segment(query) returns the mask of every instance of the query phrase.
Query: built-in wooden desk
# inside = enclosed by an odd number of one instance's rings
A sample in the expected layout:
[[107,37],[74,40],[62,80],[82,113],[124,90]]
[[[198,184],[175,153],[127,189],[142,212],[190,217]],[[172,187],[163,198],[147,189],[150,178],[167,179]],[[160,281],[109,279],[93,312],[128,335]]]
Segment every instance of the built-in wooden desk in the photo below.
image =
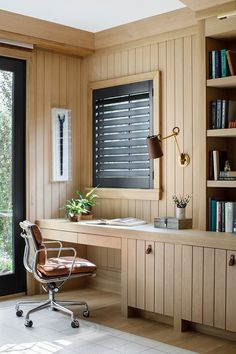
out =
[[236,332],[236,264],[236,236],[224,233],[208,232],[197,230],[176,230],[156,229],[150,224],[130,228],[126,227],[105,225],[88,225],[85,221],[74,223],[61,219],[52,219],[48,220],[39,220],[38,223],[45,238],[77,243],[87,245],[112,248],[121,250],[121,288],[122,310],[126,316],[130,307],[162,315],[173,320],[175,328],[181,331],[183,320],[209,326],[213,328]]

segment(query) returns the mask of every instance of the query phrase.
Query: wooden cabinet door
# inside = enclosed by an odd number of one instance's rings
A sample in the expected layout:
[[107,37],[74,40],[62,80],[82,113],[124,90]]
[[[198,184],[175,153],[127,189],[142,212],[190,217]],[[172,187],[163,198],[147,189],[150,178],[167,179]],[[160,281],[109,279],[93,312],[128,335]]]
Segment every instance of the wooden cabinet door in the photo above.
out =
[[236,262],[236,251],[227,251],[227,263],[226,267],[227,271],[227,282],[226,301],[226,330],[236,332]]
[[127,248],[127,286],[128,288],[127,295],[128,306],[162,314],[169,316],[173,316],[174,308],[174,252],[175,248],[174,244],[150,241],[128,239]]
[[[146,282],[145,293],[146,297],[145,308],[147,311],[154,312],[155,306],[154,304],[155,300],[155,283],[154,285],[155,279],[155,251],[154,242],[146,241],[146,254],[145,252],[146,260]],[[151,250],[150,254],[149,250]]]

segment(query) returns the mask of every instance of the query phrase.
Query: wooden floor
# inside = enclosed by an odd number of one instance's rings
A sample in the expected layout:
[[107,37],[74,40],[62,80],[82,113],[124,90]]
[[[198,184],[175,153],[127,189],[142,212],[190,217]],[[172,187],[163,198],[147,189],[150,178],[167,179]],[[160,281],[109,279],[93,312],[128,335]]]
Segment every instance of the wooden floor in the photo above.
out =
[[[141,318],[125,318],[121,315],[120,306],[120,297],[114,294],[91,289],[84,289],[79,292],[79,298],[85,300],[89,303],[91,315],[89,320],[110,327],[134,334],[157,340],[162,342],[186,349],[194,351],[198,353],[217,354],[236,354],[236,343],[225,339],[222,339],[191,331],[180,333],[174,331],[173,327],[163,324]],[[71,298],[76,294],[71,291]]]

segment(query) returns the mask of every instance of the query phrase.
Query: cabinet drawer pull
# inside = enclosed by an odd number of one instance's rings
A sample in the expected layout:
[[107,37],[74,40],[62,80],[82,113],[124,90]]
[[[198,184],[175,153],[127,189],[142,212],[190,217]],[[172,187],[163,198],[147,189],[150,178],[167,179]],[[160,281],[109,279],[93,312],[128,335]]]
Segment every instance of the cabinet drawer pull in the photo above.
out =
[[150,254],[152,251],[152,246],[150,245],[149,244],[145,252],[146,254]]
[[230,257],[229,264],[229,266],[233,266],[235,263],[235,256],[233,253]]

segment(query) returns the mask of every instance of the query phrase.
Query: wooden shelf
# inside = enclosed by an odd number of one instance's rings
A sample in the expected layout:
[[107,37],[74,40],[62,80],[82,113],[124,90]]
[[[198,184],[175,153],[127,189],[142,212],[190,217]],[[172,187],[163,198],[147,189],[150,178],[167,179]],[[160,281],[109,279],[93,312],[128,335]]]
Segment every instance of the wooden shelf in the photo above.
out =
[[207,130],[207,137],[236,137],[236,128],[230,128],[226,129],[211,129]]
[[222,181],[208,180],[207,183],[207,187],[208,187],[215,188],[213,187],[220,188],[236,188],[236,181]]
[[224,88],[231,88],[236,87],[236,76],[230,76],[226,77],[214,79],[211,79],[207,80],[207,87]]

